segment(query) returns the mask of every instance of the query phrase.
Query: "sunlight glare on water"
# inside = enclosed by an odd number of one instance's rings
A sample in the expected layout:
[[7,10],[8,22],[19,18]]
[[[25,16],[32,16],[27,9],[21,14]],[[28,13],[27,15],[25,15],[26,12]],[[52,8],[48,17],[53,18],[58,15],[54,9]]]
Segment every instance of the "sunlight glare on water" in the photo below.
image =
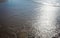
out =
[[[55,26],[56,25],[56,13],[57,11],[56,10],[58,8],[52,7],[52,6],[47,6],[47,5],[46,6],[43,6],[41,7],[41,11],[40,10],[37,10],[39,12],[37,13],[37,22],[34,25],[33,27],[41,32],[38,35],[43,36],[41,38],[50,38],[55,35],[55,29],[56,29],[56,26]],[[39,15],[40,13],[41,15]],[[41,13],[40,12],[41,12]]]
[[2,26],[3,27],[0,32],[2,32],[0,35],[2,35],[3,38],[6,38],[4,37],[9,38],[23,38],[21,37],[26,38],[51,38],[55,36],[57,34],[59,34],[55,32],[58,31],[55,29],[58,29],[59,30],[59,32],[60,32],[60,26],[59,28],[59,29],[58,28],[57,25],[58,27],[57,21],[57,16],[58,18],[58,22],[60,22],[59,19],[60,21],[60,16],[59,18],[60,14],[59,11],[60,13],[60,5],[59,0],[8,0],[5,4],[5,2],[1,4],[0,5],[0,9],[1,7],[0,12],[0,16],[1,20],[0,18],[0,23]]
[[[37,31],[36,34],[42,38],[49,38],[53,37],[56,33],[55,34],[56,29],[55,31],[56,27],[56,20],[57,14],[56,16],[57,12],[57,9],[59,8],[47,5],[42,5],[40,10],[36,10],[37,12],[37,21],[34,25],[33,23],[33,27],[39,31],[39,34]],[[42,3],[44,3],[43,1]],[[39,7],[38,6],[38,8],[39,8]],[[40,14],[40,15],[39,16],[39,14]]]
[[60,3],[58,1],[60,0],[33,0],[34,2],[39,3],[45,5],[47,5],[58,6],[60,7]]

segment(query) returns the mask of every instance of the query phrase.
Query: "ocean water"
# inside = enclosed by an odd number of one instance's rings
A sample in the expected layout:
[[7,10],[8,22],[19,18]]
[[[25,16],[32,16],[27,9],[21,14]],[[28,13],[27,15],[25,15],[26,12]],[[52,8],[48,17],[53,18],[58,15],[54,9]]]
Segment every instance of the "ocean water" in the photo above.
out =
[[60,0],[4,0],[0,1],[0,38],[60,38],[60,34],[59,36],[60,32]]

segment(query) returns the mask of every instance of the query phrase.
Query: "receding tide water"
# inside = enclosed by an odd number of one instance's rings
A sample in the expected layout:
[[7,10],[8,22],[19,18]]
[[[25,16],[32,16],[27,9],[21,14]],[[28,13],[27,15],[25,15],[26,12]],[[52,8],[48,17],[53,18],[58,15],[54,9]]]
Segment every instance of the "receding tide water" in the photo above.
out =
[[60,38],[60,0],[0,0],[0,38]]

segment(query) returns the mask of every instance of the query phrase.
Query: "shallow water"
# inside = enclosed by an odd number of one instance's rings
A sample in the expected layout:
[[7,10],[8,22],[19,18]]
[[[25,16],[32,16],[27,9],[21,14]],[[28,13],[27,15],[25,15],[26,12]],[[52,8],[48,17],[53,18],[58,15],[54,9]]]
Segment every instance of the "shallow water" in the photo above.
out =
[[56,38],[60,37],[59,35],[60,31],[60,4],[59,0],[44,0],[46,1],[42,0],[5,0],[7,1],[4,0],[0,2],[0,25],[1,23],[0,28],[0,38],[49,38],[56,37]]

